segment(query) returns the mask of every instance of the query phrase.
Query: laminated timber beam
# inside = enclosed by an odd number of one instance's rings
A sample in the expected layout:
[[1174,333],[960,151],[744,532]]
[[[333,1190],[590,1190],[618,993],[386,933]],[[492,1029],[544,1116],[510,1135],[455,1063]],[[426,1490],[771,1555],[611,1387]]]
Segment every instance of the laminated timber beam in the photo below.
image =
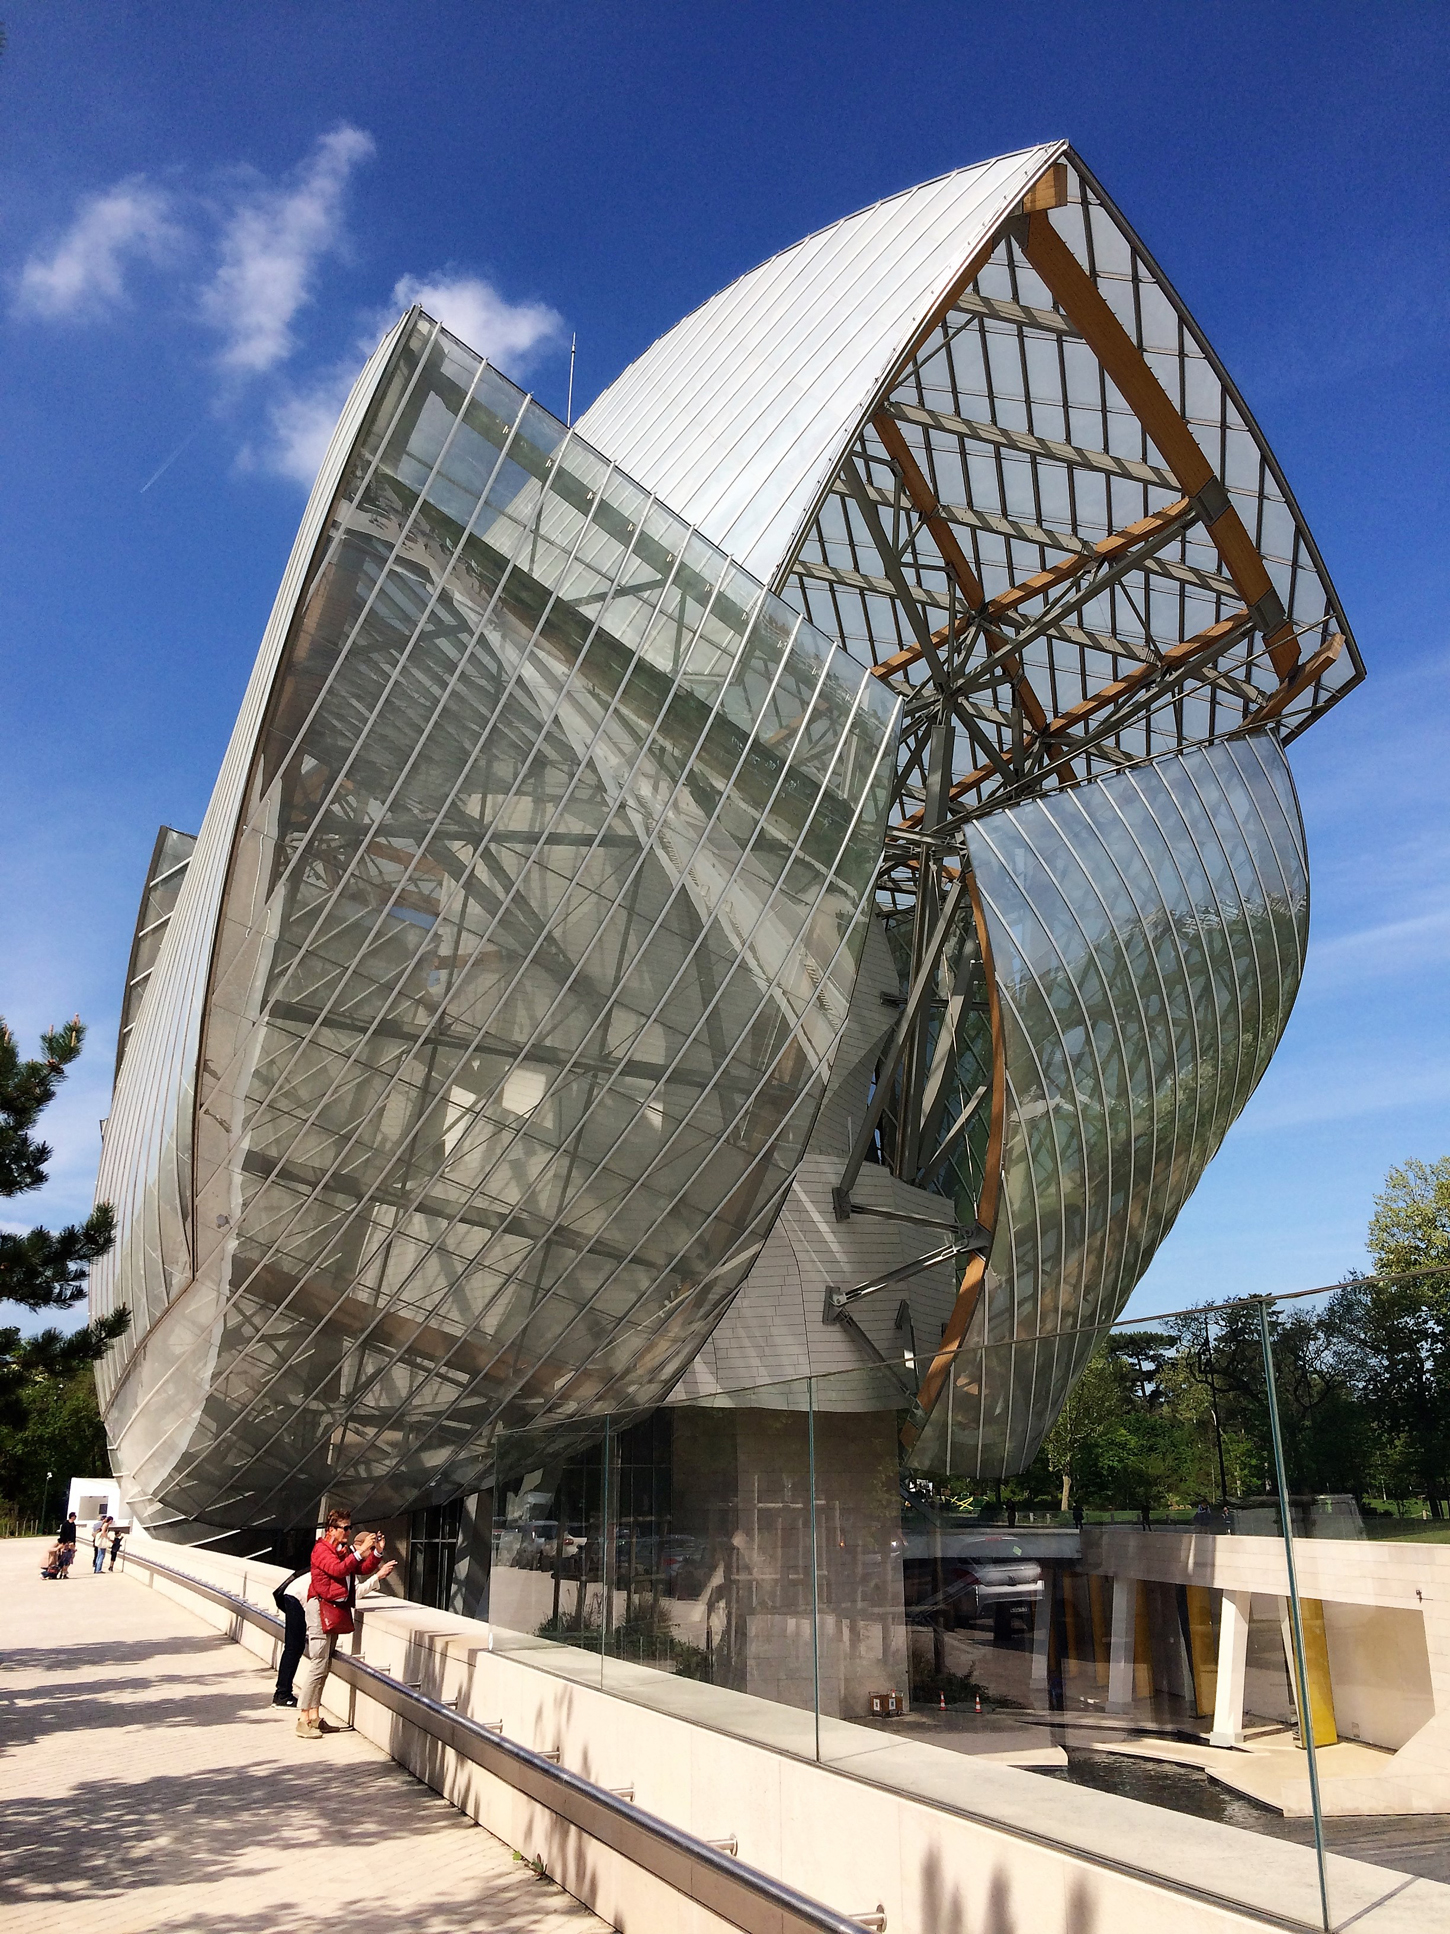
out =
[[1176,526],[1190,508],[1188,499],[1182,498],[1158,512],[1127,526],[1095,544],[1089,550],[1075,552],[995,597],[985,608],[984,618],[996,617],[1015,612],[1019,606],[1064,585],[1099,563],[1116,562],[1138,545]]
[[1256,625],[1263,633],[1271,662],[1282,684],[1288,682],[1298,662],[1297,640],[1263,562],[1227,492],[1189,428],[1115,314],[1043,210],[1026,212],[1018,233],[1025,256],[1135,414],[1149,439],[1167,462],[1182,492],[1196,503],[1205,526]]
[[[1071,533],[1042,526],[1025,519],[1005,516],[966,505],[938,503],[939,515],[951,525],[989,533],[1047,550],[1088,555],[1093,551],[1093,540]],[[1236,597],[1237,589],[1230,578],[1180,561],[1155,557],[1145,560],[1143,568],[1165,578],[1225,597]],[[868,482],[866,488],[881,508],[891,509],[895,500],[890,492]],[[809,575],[812,566],[799,560],[794,569]],[[832,487],[838,497],[851,495],[840,483]]]
[[[998,659],[1008,668],[1015,684],[1022,676],[1020,664],[1012,665],[1011,640],[993,629],[998,622],[1015,618],[1019,606],[1066,584],[1090,570],[1109,566],[1118,576],[1138,567],[1135,552],[1177,532],[1193,508],[1186,497],[1062,560],[989,601],[982,602],[981,587],[963,557],[962,562],[977,596],[969,601],[969,618],[995,634],[999,641]],[[886,679],[918,662],[923,654],[918,646],[908,646],[872,668],[875,676]],[[1031,700],[1039,717],[1024,703],[1023,710],[1036,731],[1047,727],[1046,715],[1034,693]],[[925,493],[931,488],[913,461],[903,439],[900,448]],[[934,520],[921,513],[940,549],[942,543]],[[941,644],[948,638],[946,629],[933,634],[933,644]],[[910,472],[902,467],[903,478],[916,501]],[[950,560],[946,561],[966,597],[968,593]],[[949,530],[947,535],[958,558],[962,554]],[[1085,595],[1095,595],[1100,586],[1093,585]],[[898,458],[887,444],[893,463]],[[890,426],[898,440],[901,434]]]
[[1270,722],[1284,711],[1290,703],[1313,685],[1338,659],[1345,645],[1343,634],[1335,633],[1320,649],[1313,654],[1290,680],[1278,688],[1261,707],[1246,720],[1240,731],[1252,730]]
[[[1154,682],[1167,682],[1188,670],[1192,670],[1230,647],[1253,626],[1248,612],[1241,611],[1165,650],[1160,660],[1112,682],[1051,720],[1027,747],[1028,751],[1051,745],[1053,739],[1077,729],[1093,715],[1150,690]],[[949,797],[954,801],[977,789],[993,776],[991,767],[979,767],[953,784]],[[1328,647],[1309,662],[1318,668],[1308,677],[1309,665],[1293,683],[1301,690],[1333,662],[1339,652]],[[1251,729],[1274,715],[1266,705],[1239,729]],[[893,830],[912,831],[922,822],[920,812],[902,819]],[[1288,688],[1281,687],[1268,702],[1281,708],[1291,700]]]
[[[883,411],[873,418],[872,425],[894,467],[901,476],[914,506],[930,533],[971,614],[982,612],[985,623],[994,606],[986,603],[984,589],[959,544],[949,523],[942,517],[933,486],[921,470],[894,419]],[[1045,710],[1025,676],[1020,657],[1009,653],[1002,659],[1024,717],[1035,731],[1041,731],[1047,723]]]

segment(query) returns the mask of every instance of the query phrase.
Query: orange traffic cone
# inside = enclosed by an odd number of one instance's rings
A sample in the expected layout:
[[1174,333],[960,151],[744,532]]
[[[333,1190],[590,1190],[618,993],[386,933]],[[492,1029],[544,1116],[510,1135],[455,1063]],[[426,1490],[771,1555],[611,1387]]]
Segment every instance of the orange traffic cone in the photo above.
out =
[[939,1699],[939,1707],[941,1711],[946,1712],[946,1702],[944,1692],[941,1692]]
[[980,1714],[982,1711],[982,1706],[980,1697],[980,1693],[976,1697],[975,1707],[976,1713]]

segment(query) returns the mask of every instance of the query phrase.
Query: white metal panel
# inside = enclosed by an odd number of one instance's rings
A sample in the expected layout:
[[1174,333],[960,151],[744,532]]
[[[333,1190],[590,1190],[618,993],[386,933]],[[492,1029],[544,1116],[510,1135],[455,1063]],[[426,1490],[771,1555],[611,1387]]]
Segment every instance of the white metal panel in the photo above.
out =
[[976,164],[901,193],[819,231],[740,278],[678,324],[624,371],[579,420],[580,434],[659,495],[759,578],[771,581],[882,387],[942,297],[1045,167],[1067,151],[1058,141]]

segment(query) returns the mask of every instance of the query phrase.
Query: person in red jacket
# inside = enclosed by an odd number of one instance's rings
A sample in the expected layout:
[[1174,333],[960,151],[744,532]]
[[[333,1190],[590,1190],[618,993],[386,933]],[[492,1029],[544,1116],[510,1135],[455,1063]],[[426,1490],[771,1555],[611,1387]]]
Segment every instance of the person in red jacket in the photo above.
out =
[[322,1738],[321,1696],[337,1637],[353,1631],[352,1613],[356,1578],[369,1576],[378,1568],[377,1533],[363,1532],[353,1541],[351,1513],[344,1510],[329,1511],[324,1534],[315,1544],[311,1557],[311,1582],[306,1606],[307,1652],[296,1686],[299,1709],[297,1736],[312,1739]]

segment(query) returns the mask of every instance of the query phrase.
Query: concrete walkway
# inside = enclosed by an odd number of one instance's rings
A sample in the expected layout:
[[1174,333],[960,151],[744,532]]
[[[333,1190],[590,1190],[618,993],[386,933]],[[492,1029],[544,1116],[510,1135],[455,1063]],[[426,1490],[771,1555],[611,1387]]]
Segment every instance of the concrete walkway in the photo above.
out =
[[45,1540],[0,1540],[0,1927],[7,1934],[274,1934],[470,1934],[589,1934],[605,1924],[361,1738],[346,1731],[312,1743],[294,1737],[295,1716],[270,1706],[272,1681],[240,1647],[206,1629],[181,1608],[120,1573],[92,1576],[87,1545],[65,1583],[39,1577]]

